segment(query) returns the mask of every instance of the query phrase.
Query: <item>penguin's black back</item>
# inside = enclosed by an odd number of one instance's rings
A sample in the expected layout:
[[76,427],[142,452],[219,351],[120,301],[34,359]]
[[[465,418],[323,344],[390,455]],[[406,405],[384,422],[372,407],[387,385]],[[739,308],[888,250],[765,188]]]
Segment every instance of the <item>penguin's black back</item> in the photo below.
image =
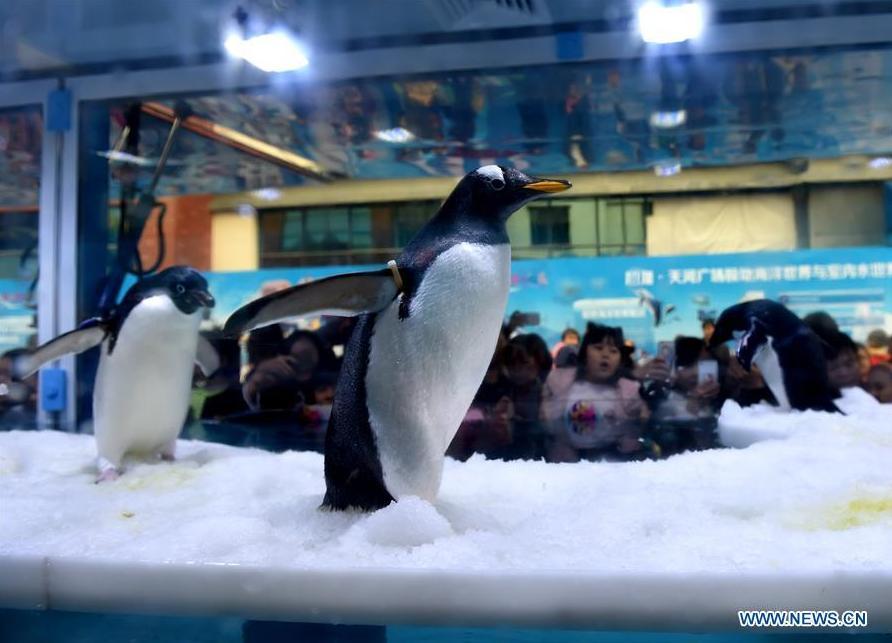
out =
[[798,331],[803,329],[807,330],[807,326],[791,311],[785,305],[766,299],[738,304],[728,309],[729,312],[737,310],[745,317],[755,317],[771,330],[772,336],[785,336],[792,335]]
[[370,423],[366,401],[367,397],[365,380],[369,362],[370,344],[376,314],[366,314],[360,316],[345,352],[338,382],[336,394],[326,434],[325,459],[326,492],[322,504],[322,508],[339,510],[354,508],[370,511],[385,507],[392,502],[393,498],[384,486],[382,469],[374,436]]
[[803,324],[803,329],[796,330],[793,334],[774,339],[772,346],[776,353],[783,373],[784,386],[791,406],[802,411],[807,409],[831,412],[840,412],[833,400],[841,394],[830,385],[827,372],[827,366],[820,340]]

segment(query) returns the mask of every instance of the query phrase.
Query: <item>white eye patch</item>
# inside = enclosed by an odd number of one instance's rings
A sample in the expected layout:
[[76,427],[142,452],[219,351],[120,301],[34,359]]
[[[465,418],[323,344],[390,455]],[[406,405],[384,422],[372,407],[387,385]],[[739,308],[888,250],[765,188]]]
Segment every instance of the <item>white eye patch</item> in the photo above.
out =
[[505,181],[503,172],[499,166],[495,165],[480,166],[475,172],[490,181],[496,180]]

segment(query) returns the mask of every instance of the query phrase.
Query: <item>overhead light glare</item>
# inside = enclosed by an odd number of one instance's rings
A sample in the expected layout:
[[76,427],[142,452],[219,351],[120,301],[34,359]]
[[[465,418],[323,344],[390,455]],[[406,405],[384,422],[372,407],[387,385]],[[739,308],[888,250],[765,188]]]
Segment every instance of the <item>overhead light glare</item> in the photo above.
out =
[[868,162],[868,166],[872,169],[884,169],[889,168],[892,164],[892,158],[886,157],[877,157],[872,159]]
[[662,162],[658,162],[654,167],[654,173],[659,177],[669,177],[677,175],[681,173],[682,169],[681,163],[677,161],[664,161]]
[[668,129],[678,127],[682,125],[686,122],[686,111],[685,109],[670,111],[656,111],[651,113],[649,121],[652,127],[660,129]]
[[281,31],[277,31],[245,39],[233,33],[224,40],[224,48],[233,56],[241,58],[263,71],[270,73],[278,73],[297,70],[307,66],[309,62],[308,57],[298,42],[291,36]]
[[415,136],[412,132],[401,127],[396,127],[385,130],[379,130],[374,132],[374,136],[379,140],[390,143],[406,143],[415,139]]
[[239,216],[243,218],[251,218],[257,216],[257,209],[252,205],[248,203],[241,203],[237,205],[236,211]]
[[642,38],[646,43],[661,44],[676,43],[694,39],[702,33],[704,25],[704,13],[702,5],[698,2],[686,2],[671,4],[650,0],[641,6],[638,11],[639,30]]
[[[107,150],[105,151],[97,151],[96,154],[107,159],[112,163],[128,164],[141,167],[156,167],[158,160],[135,155],[118,150]],[[172,166],[183,165],[183,161],[167,159],[165,164]]]
[[251,194],[259,200],[268,201],[275,201],[281,198],[281,192],[278,188],[268,187],[255,190]]

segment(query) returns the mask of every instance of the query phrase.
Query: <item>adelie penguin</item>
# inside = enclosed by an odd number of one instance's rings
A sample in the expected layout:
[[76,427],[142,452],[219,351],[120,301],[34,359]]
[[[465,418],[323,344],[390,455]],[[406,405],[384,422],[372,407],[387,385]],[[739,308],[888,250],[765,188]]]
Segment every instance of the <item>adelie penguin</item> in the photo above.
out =
[[199,326],[204,308],[214,307],[214,299],[208,291],[207,282],[198,272],[186,267],[172,267],[135,283],[108,317],[87,320],[80,327],[41,346],[15,365],[18,377],[26,377],[47,363],[69,353],[80,353],[101,344],[101,355],[94,385],[93,403],[94,431],[98,453],[99,481],[115,479],[121,473],[124,454],[160,455],[163,459],[173,459],[176,440],[187,414],[191,391],[193,366],[196,362],[206,375],[218,369],[219,361],[216,352],[208,342],[199,336]]
[[234,312],[224,330],[231,335],[300,315],[324,313],[360,317],[345,352],[325,443],[325,508],[376,510],[405,495],[415,495],[432,501],[440,486],[444,455],[481,382],[496,346],[510,287],[510,245],[505,225],[509,216],[532,199],[570,188],[567,181],[533,178],[515,169],[491,165],[472,171],[461,180],[430,221],[419,231],[389,268],[322,279],[261,298]]
[[754,363],[759,369],[765,382],[781,408],[789,409],[840,412],[833,401],[840,393],[829,384],[822,342],[797,316],[781,304],[763,299],[734,305],[723,311],[716,323],[714,333],[710,341],[711,346],[717,346],[734,338],[740,339],[736,350],[737,359],[746,371],[750,371]]

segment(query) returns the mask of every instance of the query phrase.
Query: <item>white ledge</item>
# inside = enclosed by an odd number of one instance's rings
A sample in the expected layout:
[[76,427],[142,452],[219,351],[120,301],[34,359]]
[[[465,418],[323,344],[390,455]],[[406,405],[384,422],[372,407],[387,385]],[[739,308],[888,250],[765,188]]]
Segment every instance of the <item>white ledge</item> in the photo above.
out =
[[202,616],[236,616],[255,619],[335,623],[542,627],[700,632],[739,630],[738,609],[868,610],[868,627],[859,631],[892,631],[892,574],[835,573],[794,576],[707,574],[600,575],[557,573],[465,573],[431,570],[394,570],[314,571],[231,564],[158,564],[76,559],[48,559],[4,556],[0,558],[0,606],[27,609],[51,609],[111,613],[148,613]]

